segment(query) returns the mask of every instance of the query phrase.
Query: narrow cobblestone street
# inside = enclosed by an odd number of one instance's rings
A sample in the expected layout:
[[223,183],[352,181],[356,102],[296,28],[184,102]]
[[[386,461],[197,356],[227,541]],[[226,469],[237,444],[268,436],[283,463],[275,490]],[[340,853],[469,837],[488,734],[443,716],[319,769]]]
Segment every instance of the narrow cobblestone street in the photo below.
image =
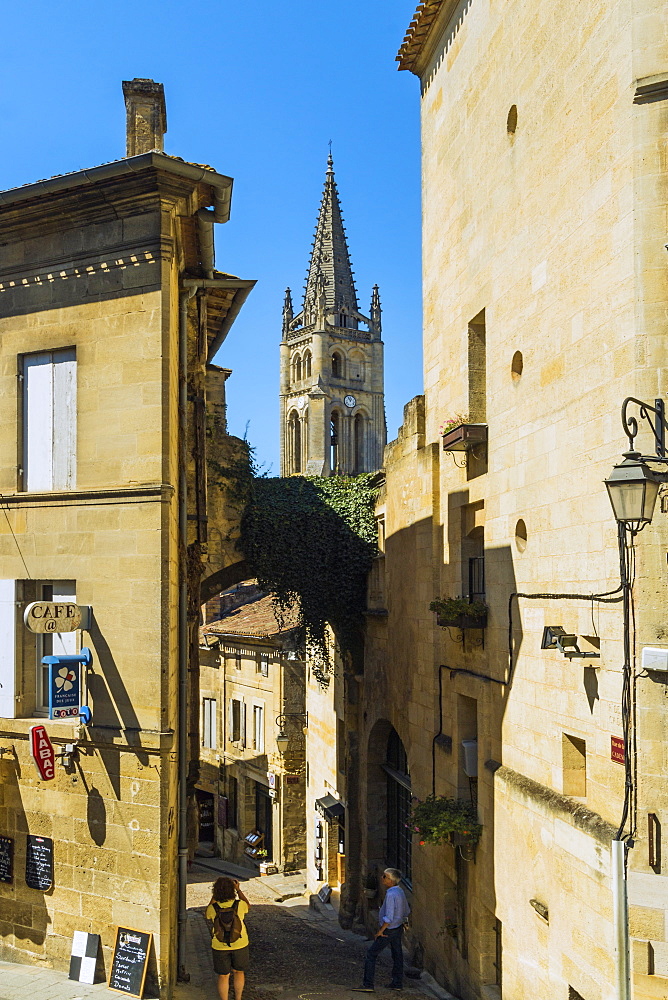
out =
[[[304,883],[298,876],[269,878],[252,877],[243,881],[243,889],[252,905],[247,922],[251,944],[251,967],[246,979],[244,1000],[352,1000],[361,995],[351,990],[361,983],[363,958],[368,944],[361,936],[342,930],[332,907],[311,908],[302,892]],[[213,882],[218,875],[227,872],[243,879],[242,870],[214,858],[195,863],[189,876],[188,895],[187,965],[190,982],[176,986],[175,1000],[217,1000],[216,980],[212,967],[210,938],[204,915]],[[0,962],[0,1000],[24,1000],[29,996],[35,1000],[111,1000],[120,994],[110,991],[103,982],[92,986],[70,981],[65,973],[31,966]],[[377,968],[376,989],[380,997],[392,995],[384,987],[390,976],[390,959],[388,950],[380,957]],[[402,996],[447,997],[443,991],[431,991],[423,981],[406,980]],[[147,988],[144,1000],[151,1000],[156,995]],[[232,988],[229,1000],[235,1000]]]
[[[352,1000],[356,995],[350,990],[361,982],[363,958],[368,944],[361,936],[341,930],[332,909],[329,915],[313,910],[304,895],[278,902],[274,879],[252,878],[242,884],[252,906],[247,921],[251,943],[251,970],[247,976],[245,1000],[308,1000],[316,996],[329,1000]],[[217,873],[195,864],[192,871],[188,898],[190,925],[190,939],[197,947],[197,965],[191,960],[189,987],[179,987],[179,1000],[216,998],[215,980],[211,968],[209,934],[201,915],[209,899],[210,886]],[[389,981],[390,963],[389,949],[379,960],[377,971],[377,993],[389,995],[382,985]],[[423,993],[417,982],[408,980],[404,993],[419,996]]]

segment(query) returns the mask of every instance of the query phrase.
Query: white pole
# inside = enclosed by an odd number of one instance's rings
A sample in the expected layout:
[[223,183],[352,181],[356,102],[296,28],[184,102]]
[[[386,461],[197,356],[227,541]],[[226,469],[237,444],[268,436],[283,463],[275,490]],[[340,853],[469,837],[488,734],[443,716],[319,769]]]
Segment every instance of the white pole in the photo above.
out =
[[618,840],[613,840],[611,850],[612,872],[613,910],[613,927],[615,943],[616,969],[616,1000],[631,1000],[630,977],[628,913],[627,898],[627,889],[625,865],[625,842]]

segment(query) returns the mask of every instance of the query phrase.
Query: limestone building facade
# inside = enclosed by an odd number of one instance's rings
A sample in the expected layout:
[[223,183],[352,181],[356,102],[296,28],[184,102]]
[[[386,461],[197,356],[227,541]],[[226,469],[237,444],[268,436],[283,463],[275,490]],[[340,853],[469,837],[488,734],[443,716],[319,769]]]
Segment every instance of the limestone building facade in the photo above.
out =
[[254,581],[247,581],[210,600],[203,608],[205,620],[200,629],[202,766],[198,786],[200,851],[213,853],[248,868],[255,874],[262,863],[282,871],[293,871],[306,866],[305,824],[306,746],[305,664],[295,644],[293,624],[277,622],[271,597],[261,592]]
[[[350,838],[360,838],[362,870],[350,892],[371,920],[362,882],[380,860],[404,867],[412,890],[411,945],[414,957],[463,1000],[656,998],[668,995],[667,939],[668,881],[655,845],[668,816],[665,782],[666,674],[642,668],[644,648],[665,649],[667,521],[657,506],[653,521],[633,540],[635,567],[627,660],[617,528],[603,482],[628,446],[620,420],[621,403],[629,395],[650,402],[666,396],[666,255],[668,42],[662,3],[611,0],[574,9],[557,0],[503,4],[428,0],[419,5],[400,52],[400,68],[416,73],[421,87],[424,280],[424,394],[409,403],[398,436],[385,450],[385,551],[373,576],[376,614],[370,617],[361,694],[347,704],[360,741],[358,788],[348,788]],[[478,846],[421,844],[405,834],[411,802],[433,794],[472,801],[483,828]],[[632,987],[624,993],[624,944],[617,946],[611,848],[625,837]],[[484,625],[440,627],[429,606],[433,599],[461,597],[487,602]],[[578,638],[573,657],[542,645],[548,625]],[[640,420],[639,449],[645,456],[655,449],[647,422]]]
[[310,475],[353,474],[376,471],[381,465],[386,436],[384,404],[383,345],[381,338],[381,309],[378,285],[373,288],[369,318],[360,312],[331,158],[330,154],[309,267],[302,309],[295,316],[290,288],[286,290],[280,356],[280,423],[281,475],[303,474]]
[[[232,559],[234,511],[218,487],[211,463],[235,460],[244,444],[225,435],[225,371],[211,363],[253,284],[214,269],[213,224],[228,219],[232,178],[162,153],[166,119],[162,86],[146,79],[124,83],[128,126],[128,155],[110,163],[0,192],[0,486],[3,510],[0,534],[0,831],[3,859],[0,886],[0,954],[3,959],[67,969],[74,930],[100,934],[99,971],[107,975],[117,926],[153,933],[149,972],[163,997],[170,997],[177,970],[177,914],[185,928],[186,803],[197,778],[199,709],[197,635],[200,581],[214,578]],[[43,655],[74,655],[83,645],[92,651],[92,663],[80,673],[82,716],[49,720],[49,686]],[[24,609],[31,601],[65,602],[91,609],[78,631],[41,637],[24,627]],[[30,730],[44,724],[58,756],[54,776],[40,777],[31,760]],[[37,837],[44,863],[39,879],[26,868]],[[211,512],[216,511],[216,530],[207,531]]]

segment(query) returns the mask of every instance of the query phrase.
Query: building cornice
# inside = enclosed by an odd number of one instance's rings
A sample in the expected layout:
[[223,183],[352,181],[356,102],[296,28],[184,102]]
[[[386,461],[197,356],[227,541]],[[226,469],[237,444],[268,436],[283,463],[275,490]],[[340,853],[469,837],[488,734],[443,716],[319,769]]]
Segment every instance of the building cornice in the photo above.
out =
[[435,34],[434,30],[437,20],[441,23],[449,18],[457,7],[460,0],[423,0],[418,5],[396,57],[400,70],[407,70],[419,76],[418,62],[422,62],[422,57],[428,44],[433,38]]
[[230,194],[233,182],[232,178],[220,174],[208,167],[192,164],[156,151],[111,162],[92,168],[61,175],[0,192],[0,208],[25,201],[117,179],[127,178],[151,168],[171,174],[192,182],[193,186],[199,183],[207,184]]

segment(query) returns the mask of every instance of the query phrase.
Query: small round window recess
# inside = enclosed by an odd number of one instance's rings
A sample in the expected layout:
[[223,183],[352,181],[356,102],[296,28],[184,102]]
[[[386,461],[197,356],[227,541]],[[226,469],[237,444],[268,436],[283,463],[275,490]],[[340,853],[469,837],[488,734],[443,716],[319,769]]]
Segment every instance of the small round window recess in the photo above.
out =
[[520,552],[524,552],[527,544],[527,532],[526,525],[523,519],[519,519],[515,528],[515,542],[517,547]]
[[509,135],[514,135],[516,131],[518,122],[518,117],[517,106],[513,104],[509,110],[507,118],[507,131]]
[[513,356],[511,364],[511,376],[514,381],[518,381],[522,375],[523,369],[523,356],[520,351],[516,351]]

